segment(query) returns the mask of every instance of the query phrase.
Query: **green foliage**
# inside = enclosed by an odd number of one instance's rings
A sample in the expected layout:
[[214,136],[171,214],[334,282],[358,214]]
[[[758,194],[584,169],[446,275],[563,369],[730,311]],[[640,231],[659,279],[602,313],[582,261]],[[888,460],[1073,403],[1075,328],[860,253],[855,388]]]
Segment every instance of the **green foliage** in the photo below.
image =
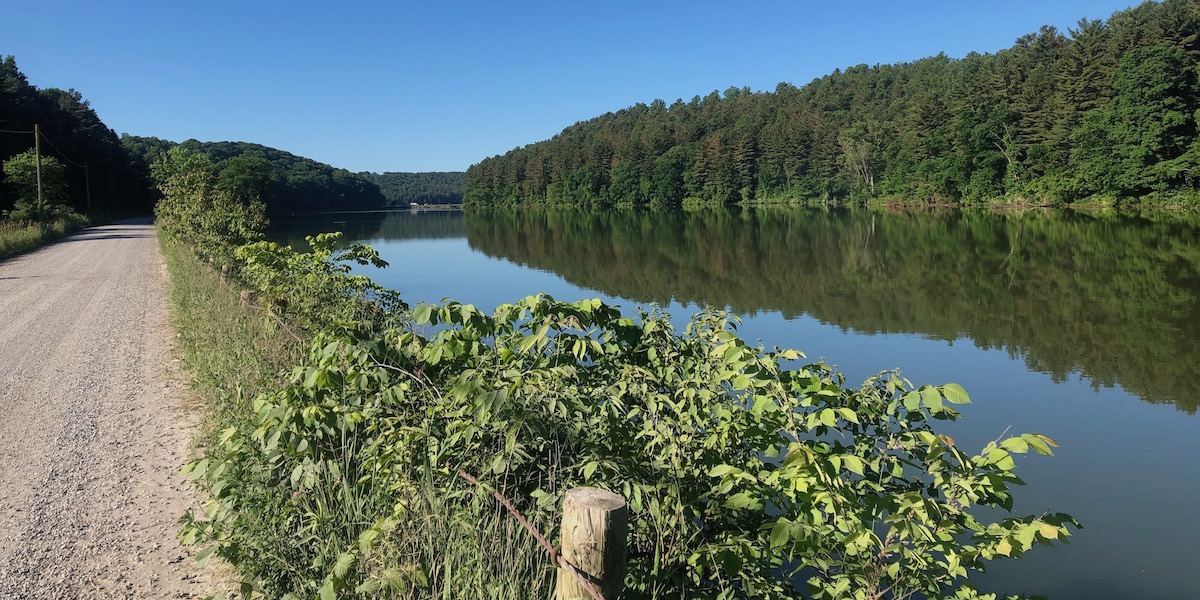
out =
[[189,246],[203,258],[229,264],[234,247],[260,238],[267,224],[264,205],[256,198],[248,198],[254,190],[236,188],[234,179],[219,181],[207,156],[181,147],[174,147],[158,158],[151,167],[152,174],[163,197],[154,208],[157,224],[168,238]]
[[250,429],[228,428],[203,458],[188,465],[184,472],[212,493],[201,512],[186,519],[183,542],[203,541],[249,576],[247,587],[271,597],[469,597],[506,598],[546,597],[550,582],[544,563],[526,534],[496,510],[494,502],[473,490],[447,495],[428,480],[415,480],[391,453],[391,440],[397,436],[393,422],[412,405],[403,399],[406,390],[417,399],[422,389],[412,390],[401,375],[373,363],[364,349],[320,341],[313,345],[310,366],[294,369],[289,387],[260,396],[253,405],[257,416]]
[[244,418],[254,397],[270,389],[275,389],[285,381],[281,373],[302,359],[307,349],[307,344],[298,343],[282,331],[278,322],[243,310],[237,288],[221,284],[219,273],[199,260],[190,249],[170,241],[160,231],[160,246],[171,277],[171,284],[168,290],[173,324],[181,350],[181,359],[191,378],[191,384],[205,397],[207,417],[199,442],[201,446],[215,442],[220,431]]
[[1080,186],[1099,192],[1115,191],[1122,196],[1137,196],[1183,188],[1197,189],[1195,185],[1200,176],[1200,162],[1196,162],[1195,144],[1197,129],[1194,113],[1200,108],[1200,94],[1194,62],[1184,50],[1169,41],[1137,49],[1122,57],[1115,74],[1113,99],[1102,109],[1096,109],[1085,115],[1082,126],[1076,132],[1079,148]]
[[424,172],[416,173],[386,172],[384,173],[360,173],[359,175],[376,184],[385,198],[389,207],[408,207],[411,203],[424,204],[462,204],[464,172]]
[[[305,365],[293,369],[287,386],[256,398],[254,425],[232,427],[186,472],[212,495],[202,514],[189,518],[183,540],[206,543],[252,576],[254,586],[271,596],[355,597],[380,593],[428,597],[431,581],[448,566],[430,549],[447,548],[404,522],[423,522],[435,505],[474,537],[473,519],[487,513],[476,489],[453,476],[461,468],[513,499],[537,524],[551,524],[565,489],[582,483],[612,489],[630,500],[632,562],[626,597],[848,597],[977,597],[964,578],[995,558],[1018,556],[1031,547],[1064,538],[1074,520],[1062,514],[980,521],[978,508],[1012,509],[1011,485],[1019,485],[1012,456],[1030,450],[1049,455],[1053,440],[1037,434],[998,440],[971,456],[934,431],[934,421],[956,419],[967,394],[956,385],[914,387],[894,373],[884,373],[855,390],[825,363],[795,364],[800,352],[749,346],[734,334],[735,323],[720,311],[704,311],[677,333],[665,315],[651,310],[633,320],[595,299],[568,304],[537,295],[485,314],[466,304],[421,305],[401,327],[371,336],[360,330],[317,336]],[[262,244],[238,250],[257,269],[278,269],[279,277],[252,275],[264,289],[283,286],[289,298],[345,288],[321,283],[324,276],[347,276],[344,270],[314,268],[314,260],[330,260],[333,237],[319,236],[308,258]],[[542,585],[546,570],[532,562],[499,576],[503,590]],[[349,251],[357,259],[372,260],[362,248]],[[489,571],[498,556],[481,558]]]
[[179,143],[159,139],[125,135],[120,140],[128,152],[144,165],[152,165],[170,150],[177,147],[206,156],[221,188],[241,193],[244,200],[252,198],[262,202],[269,213],[277,213],[322,210],[370,210],[384,207],[386,202],[378,187],[362,174],[356,174],[283,151],[248,142],[204,142],[189,140]]
[[[68,165],[62,175],[66,193],[63,202],[73,211],[83,213],[90,207],[93,213],[112,214],[149,214],[153,198],[144,184],[144,172],[137,168],[113,131],[105,125],[78,91],[52,88],[38,89],[19,70],[14,57],[0,55],[0,129],[31,132],[27,135],[0,135],[0,163],[34,147],[33,129],[38,125],[43,136],[42,145],[43,157],[52,156]],[[0,211],[12,209],[17,199],[0,184]]]
[[1048,25],[1018,39],[1012,47],[986,56],[974,52],[958,60],[939,55],[903,64],[849,67],[798,87],[782,82],[773,93],[734,88],[685,101],[643,103],[572,125],[552,138],[479,162],[466,172],[465,203],[469,205],[560,204],[595,206],[654,204],[664,206],[765,202],[856,203],[879,197],[934,202],[977,203],[1016,200],[1040,205],[1084,200],[1092,196],[1115,196],[1123,202],[1154,191],[1150,204],[1170,204],[1200,192],[1200,144],[1196,143],[1200,14],[1193,0],[1148,2],[1113,15],[1107,22],[1083,20],[1067,35]]
[[65,168],[59,161],[49,156],[41,157],[41,189],[39,194],[37,164],[39,158],[34,150],[30,150],[17,155],[3,163],[5,181],[17,198],[13,210],[8,213],[8,218],[13,221],[46,223],[69,216],[73,212],[64,202],[67,198],[64,174]]
[[260,157],[247,155],[242,155],[227,159],[217,173],[217,188],[224,192],[231,195],[240,202],[245,203],[262,199],[269,191],[271,183],[272,167],[268,160]]
[[89,222],[83,217],[73,213],[49,223],[25,223],[9,221],[0,221],[0,260],[29,251],[70,234],[86,226]]
[[313,331],[331,330],[359,334],[379,332],[396,323],[406,306],[397,292],[383,288],[365,276],[351,274],[348,262],[380,268],[388,266],[372,248],[356,243],[340,250],[335,247],[343,235],[337,232],[306,237],[310,252],[302,253],[274,242],[262,241],[237,248],[234,255],[242,265],[241,276],[258,291],[275,312],[291,322]]
[[[634,321],[596,300],[567,304],[533,296],[485,315],[461,304],[417,308],[416,322],[451,326],[430,340],[409,331],[395,338],[401,368],[420,369],[444,391],[437,406],[411,427],[425,431],[406,452],[425,452],[427,463],[493,474],[493,486],[528,496],[536,509],[553,511],[567,486],[587,483],[613,489],[630,500],[632,552],[643,557],[631,570],[628,585],[633,597],[802,597],[778,572],[789,568],[807,578],[812,595],[839,598],[843,590],[890,590],[895,598],[915,590],[935,598],[959,587],[954,581],[998,554],[1007,555],[1065,534],[1066,517],[1024,518],[983,525],[970,516],[971,506],[1012,507],[1008,486],[1016,483],[1008,451],[989,447],[970,457],[933,432],[930,420],[957,417],[945,403],[967,400],[957,386],[912,388],[896,375],[884,374],[857,390],[844,388],[840,376],[819,362],[788,370],[783,364],[803,356],[794,350],[764,351],[737,338],[727,317],[716,310],[700,314],[679,334],[662,314],[651,312]],[[1004,441],[1004,447],[1022,451],[1019,441]],[[965,534],[975,541],[966,546],[956,537]]]

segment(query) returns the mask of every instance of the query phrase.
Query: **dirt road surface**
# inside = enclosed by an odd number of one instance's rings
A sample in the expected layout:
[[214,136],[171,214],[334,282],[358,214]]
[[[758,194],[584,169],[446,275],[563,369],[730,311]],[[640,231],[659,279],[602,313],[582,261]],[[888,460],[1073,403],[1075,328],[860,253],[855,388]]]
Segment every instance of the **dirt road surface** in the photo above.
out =
[[187,454],[190,435],[197,418],[172,355],[164,295],[167,276],[149,220],[90,229],[31,254],[0,262],[0,598],[197,598],[218,592],[211,569],[197,569],[190,550],[177,545],[177,520],[196,500],[178,474]]

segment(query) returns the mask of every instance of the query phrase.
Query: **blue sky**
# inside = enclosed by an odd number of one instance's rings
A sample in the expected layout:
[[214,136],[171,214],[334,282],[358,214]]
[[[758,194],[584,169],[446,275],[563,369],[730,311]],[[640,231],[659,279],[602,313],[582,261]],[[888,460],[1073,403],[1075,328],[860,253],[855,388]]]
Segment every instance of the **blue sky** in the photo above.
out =
[[354,171],[459,171],[487,157],[550,137],[575,122],[656,98],[670,102],[736,86],[770,91],[783,80],[800,86],[839,67],[909,61],[943,52],[956,59],[971,51],[993,52],[1047,23],[1065,30],[1083,17],[1104,19],[1131,4],[1128,0],[884,1],[834,2],[770,1],[610,2],[373,2],[333,1],[87,2],[14,2],[5,7],[0,55],[12,55],[34,86],[78,89],[107,124],[118,132],[171,139],[238,140],[264,144]]

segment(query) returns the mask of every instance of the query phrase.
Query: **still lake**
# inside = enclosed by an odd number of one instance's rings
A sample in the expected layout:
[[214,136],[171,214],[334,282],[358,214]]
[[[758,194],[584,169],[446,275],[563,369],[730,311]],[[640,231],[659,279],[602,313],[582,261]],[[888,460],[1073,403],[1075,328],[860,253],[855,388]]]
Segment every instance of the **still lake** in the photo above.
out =
[[392,266],[383,270],[360,268],[413,304],[449,298],[487,310],[539,291],[567,301],[595,297],[629,308],[655,302],[681,320],[708,303],[744,316],[740,334],[769,346],[793,347],[838,366],[852,385],[881,370],[897,368],[915,384],[959,382],[973,397],[961,420],[945,429],[963,449],[975,449],[1005,433],[1038,432],[1059,442],[1055,457],[1022,456],[1016,471],[1029,485],[1016,489],[1016,513],[1070,512],[1084,524],[1067,545],[1035,549],[1017,561],[994,561],[987,576],[972,580],[986,591],[1047,594],[1054,600],[1109,598],[1170,599],[1200,597],[1200,376],[1200,217],[1168,215],[1141,217],[1050,212],[1001,213],[948,211],[907,213],[774,209],[664,213],[561,211],[415,212],[332,214],[273,220],[272,239],[302,245],[303,235],[336,230],[376,248]]

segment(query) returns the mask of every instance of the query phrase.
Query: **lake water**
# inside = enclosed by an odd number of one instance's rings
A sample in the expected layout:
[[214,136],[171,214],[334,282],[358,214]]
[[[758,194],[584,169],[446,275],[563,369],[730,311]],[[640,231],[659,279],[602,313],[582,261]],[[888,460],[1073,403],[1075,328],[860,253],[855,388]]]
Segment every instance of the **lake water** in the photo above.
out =
[[341,214],[275,221],[274,239],[301,243],[303,234],[337,229],[376,248],[392,267],[370,274],[413,304],[450,298],[486,309],[541,291],[565,301],[595,296],[627,308],[654,301],[682,319],[707,302],[744,316],[741,336],[772,346],[793,347],[838,366],[853,384],[881,370],[897,367],[916,384],[958,382],[973,396],[962,420],[946,430],[963,448],[976,449],[1007,431],[1044,433],[1061,444],[1054,457],[1024,456],[1016,471],[1029,485],[1017,489],[1016,513],[1069,512],[1085,525],[1067,545],[1036,549],[1015,561],[999,561],[975,584],[988,591],[1047,594],[1054,600],[1109,598],[1174,599],[1200,596],[1200,418],[1200,218],[1193,216],[1122,217],[1039,212],[997,214],[986,212],[879,213],[784,209],[678,213],[551,211]]

